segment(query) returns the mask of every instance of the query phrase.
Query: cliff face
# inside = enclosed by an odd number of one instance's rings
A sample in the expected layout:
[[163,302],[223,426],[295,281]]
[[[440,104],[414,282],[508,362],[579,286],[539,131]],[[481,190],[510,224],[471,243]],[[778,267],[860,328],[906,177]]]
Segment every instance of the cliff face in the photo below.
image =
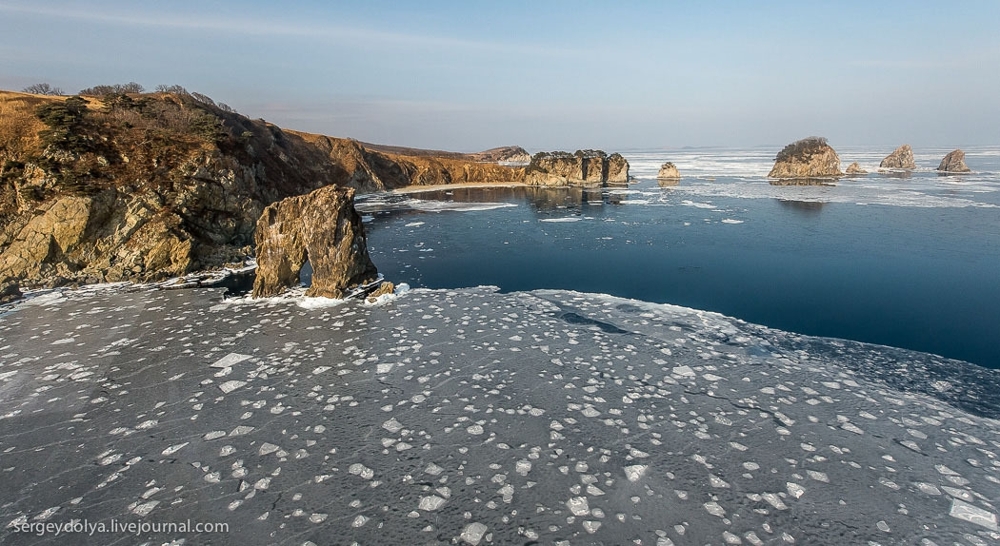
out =
[[424,154],[417,150],[398,149],[412,154],[394,153],[371,150],[357,141],[291,131],[285,131],[299,137],[325,154],[325,162],[337,173],[338,184],[352,187],[364,192],[383,191],[413,185],[434,185],[482,182],[523,182],[524,167],[515,167],[470,158],[471,154],[450,154],[443,156]]
[[262,120],[253,120],[182,94],[112,95],[101,98],[50,97],[0,92],[0,281],[13,280],[28,284],[132,280],[151,281],[225,264],[251,254],[255,224],[266,206],[283,198],[305,194],[326,185],[348,186],[365,192],[418,184],[523,181],[524,169],[462,159],[399,155],[368,150],[356,141],[285,131]]
[[599,150],[579,150],[572,154],[565,152],[541,152],[534,155],[526,170],[524,181],[530,185],[564,186],[569,185],[627,185],[629,165],[624,157],[617,153],[609,155]]
[[826,139],[818,137],[810,137],[790,144],[781,150],[776,157],[774,166],[768,175],[769,178],[790,179],[800,179],[838,177],[844,175],[840,170],[840,160],[834,149],[826,143]]

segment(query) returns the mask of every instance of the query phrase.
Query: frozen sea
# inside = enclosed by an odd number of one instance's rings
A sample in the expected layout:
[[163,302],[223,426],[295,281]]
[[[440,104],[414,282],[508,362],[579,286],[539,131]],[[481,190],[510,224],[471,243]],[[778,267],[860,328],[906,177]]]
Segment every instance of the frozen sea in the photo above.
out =
[[[689,279],[677,292],[715,301],[708,287],[746,279],[741,298],[767,288],[762,271],[774,274],[779,285],[763,295],[814,293],[819,309],[861,284],[838,285],[829,263],[844,261],[842,272],[873,274],[873,249],[890,251],[883,264],[916,263],[910,253],[934,248],[943,253],[908,271],[933,287],[923,301],[995,266],[997,244],[994,174],[953,179],[919,171],[908,180],[875,178],[807,188],[773,187],[756,175],[724,180],[710,173],[719,168],[692,151],[689,156],[629,156],[640,182],[627,190],[554,192],[501,189],[369,197],[363,204],[375,260],[388,279],[415,287],[372,304],[289,295],[266,300],[226,297],[221,289],[160,290],[150,286],[110,285],[36,292],[24,302],[0,309],[0,541],[4,544],[523,544],[750,545],[769,544],[990,545],[1000,540],[1000,371],[927,352],[813,334],[655,300],[665,287]],[[225,532],[54,533],[53,528],[77,520],[90,523],[226,523]],[[661,191],[647,176],[668,158],[698,177]],[[988,285],[982,284],[976,321],[997,332]],[[502,285],[504,270],[541,279],[534,286]],[[849,234],[855,251],[837,255],[836,234]],[[704,255],[700,272],[716,284],[700,285],[690,260]],[[816,263],[804,269],[791,258],[805,249]],[[926,273],[931,265],[950,276],[937,284]],[[436,287],[449,263],[454,286]],[[584,257],[562,267],[574,249]],[[466,270],[482,280],[462,283]],[[714,150],[712,162],[730,157]]]
[[[843,164],[857,160],[871,174],[822,186],[773,186],[764,178],[773,163],[773,149],[634,152],[626,155],[638,181],[627,189],[607,190],[499,188],[458,189],[400,195],[373,196],[361,204],[371,220],[367,226],[373,259],[386,277],[421,287],[442,288],[494,285],[505,291],[572,289],[709,310],[798,333],[871,342],[932,353],[1000,369],[1000,150],[970,149],[966,158],[974,173],[941,177],[934,169],[947,150],[916,150],[917,171],[910,173],[876,173],[883,152],[840,149]],[[684,177],[677,187],[660,189],[654,180],[657,170],[666,159],[675,162]]]

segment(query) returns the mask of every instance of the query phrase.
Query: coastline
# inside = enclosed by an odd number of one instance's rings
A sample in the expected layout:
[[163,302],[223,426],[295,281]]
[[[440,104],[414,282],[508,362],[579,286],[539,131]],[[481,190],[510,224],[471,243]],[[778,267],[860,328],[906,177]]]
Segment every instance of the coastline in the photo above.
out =
[[414,185],[397,188],[391,190],[386,193],[398,194],[402,195],[451,189],[456,188],[509,188],[528,187],[528,184],[517,182],[476,182],[474,183],[460,183],[429,185]]

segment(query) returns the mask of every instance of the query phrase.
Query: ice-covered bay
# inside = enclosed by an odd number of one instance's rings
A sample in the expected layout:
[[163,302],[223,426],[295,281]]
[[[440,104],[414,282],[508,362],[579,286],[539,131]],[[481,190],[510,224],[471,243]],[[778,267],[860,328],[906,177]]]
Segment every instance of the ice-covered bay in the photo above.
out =
[[[412,291],[382,305],[300,306],[295,300],[223,301],[218,290],[157,291],[113,287],[103,291],[63,292],[0,316],[0,517],[5,544],[37,543],[38,537],[13,532],[14,525],[42,521],[211,521],[231,523],[227,535],[160,535],[141,538],[155,544],[184,538],[188,543],[529,544],[989,544],[1000,540],[997,524],[1000,475],[997,372],[918,353],[845,341],[804,337],[686,308],[563,291],[500,294],[488,288]],[[72,536],[78,544],[133,543],[136,537]]]

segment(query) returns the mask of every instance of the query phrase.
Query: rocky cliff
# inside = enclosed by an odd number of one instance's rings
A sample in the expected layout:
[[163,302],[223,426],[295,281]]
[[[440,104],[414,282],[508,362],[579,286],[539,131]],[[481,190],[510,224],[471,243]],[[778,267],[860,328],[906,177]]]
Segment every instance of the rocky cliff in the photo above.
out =
[[808,137],[788,145],[777,154],[774,166],[768,175],[769,178],[786,179],[802,179],[838,177],[844,175],[840,170],[840,161],[836,152],[827,142],[825,138],[817,137]]
[[904,144],[895,150],[881,161],[879,167],[886,169],[915,170],[916,166],[912,149],[908,144]]
[[330,185],[376,191],[417,184],[523,181],[524,169],[465,158],[394,154],[370,150],[356,141],[288,131],[261,120],[253,120],[186,93],[120,94],[97,97],[50,97],[0,91],[0,284],[14,280],[26,285],[129,280],[150,281],[218,266],[251,254],[255,224],[268,204]]
[[253,297],[265,297],[277,295],[287,288],[298,285],[300,272],[307,261],[313,266],[312,283],[305,295],[342,299],[348,289],[376,280],[377,271],[369,256],[362,221],[354,206],[354,189],[328,186],[302,196],[290,197],[266,207],[256,226],[255,235],[258,267],[253,289]]
[[937,169],[938,171],[960,173],[967,172],[971,172],[971,170],[964,161],[965,156],[965,152],[959,149],[956,149],[945,156],[940,163]]
[[558,186],[577,185],[588,186],[627,185],[629,165],[626,159],[618,153],[609,155],[600,150],[579,150],[572,154],[565,152],[540,152],[534,155],[526,170],[524,180],[526,184],[533,185]]

